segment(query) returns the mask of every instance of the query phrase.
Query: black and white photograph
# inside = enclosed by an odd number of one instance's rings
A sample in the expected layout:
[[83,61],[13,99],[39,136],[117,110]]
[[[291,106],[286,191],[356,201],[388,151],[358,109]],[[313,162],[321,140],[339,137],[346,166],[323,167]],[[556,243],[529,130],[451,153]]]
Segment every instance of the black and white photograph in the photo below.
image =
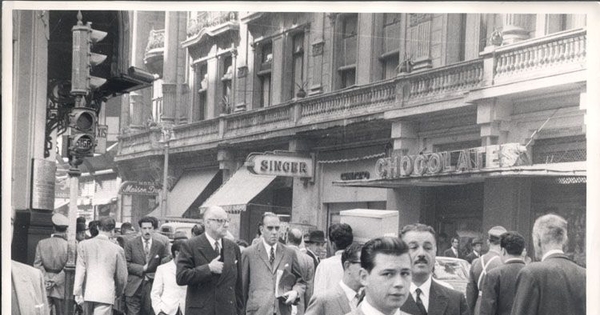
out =
[[600,4],[593,2],[317,2],[2,1],[2,311],[20,315],[504,315],[600,314],[600,264],[594,259],[600,251],[600,70]]

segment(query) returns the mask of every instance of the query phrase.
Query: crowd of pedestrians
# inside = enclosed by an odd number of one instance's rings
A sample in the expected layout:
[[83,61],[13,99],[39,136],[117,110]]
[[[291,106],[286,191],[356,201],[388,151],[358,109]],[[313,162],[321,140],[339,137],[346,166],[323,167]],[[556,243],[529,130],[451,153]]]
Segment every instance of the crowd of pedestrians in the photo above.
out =
[[[194,314],[227,315],[343,315],[347,314],[382,315],[505,315],[586,314],[585,269],[572,262],[563,252],[567,242],[567,223],[562,217],[552,214],[539,217],[533,225],[532,239],[537,261],[530,264],[524,260],[525,238],[517,232],[496,226],[489,230],[485,239],[488,250],[484,255],[481,251],[484,239],[474,238],[470,252],[461,255],[459,238],[451,238],[448,249],[439,250],[436,232],[431,226],[418,223],[403,226],[398,237],[387,236],[370,239],[364,244],[355,242],[352,227],[343,223],[332,224],[327,231],[327,240],[323,231],[315,230],[306,234],[296,228],[289,229],[284,237],[279,216],[265,212],[259,225],[259,235],[252,245],[230,238],[228,213],[219,207],[209,207],[203,215],[204,224],[193,228],[192,238],[177,234],[171,243],[167,237],[157,232],[158,220],[147,216],[139,220],[140,233],[136,232],[131,224],[123,223],[119,236],[114,234],[115,220],[104,217],[86,228],[93,237],[78,242],[74,289],[73,293],[84,314],[171,315]],[[45,294],[38,309],[45,315],[50,308],[60,315],[64,307],[64,269],[67,249],[65,233],[68,221],[64,216],[57,214],[53,217],[54,233],[51,238],[39,242],[36,252],[35,267],[41,271]],[[466,259],[471,262],[466,292],[459,291],[433,276],[438,253],[447,256]],[[326,242],[333,253],[330,257],[321,259]],[[19,304],[13,288],[13,303]]]

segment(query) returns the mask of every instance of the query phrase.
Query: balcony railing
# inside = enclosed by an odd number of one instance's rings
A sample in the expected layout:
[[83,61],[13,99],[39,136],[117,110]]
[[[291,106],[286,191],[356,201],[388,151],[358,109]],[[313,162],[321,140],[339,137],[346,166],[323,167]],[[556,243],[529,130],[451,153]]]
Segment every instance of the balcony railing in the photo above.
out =
[[188,38],[193,37],[200,33],[204,29],[212,27],[230,22],[237,22],[238,18],[238,12],[230,11],[232,12],[199,12],[197,17],[193,18],[188,21],[187,32]]

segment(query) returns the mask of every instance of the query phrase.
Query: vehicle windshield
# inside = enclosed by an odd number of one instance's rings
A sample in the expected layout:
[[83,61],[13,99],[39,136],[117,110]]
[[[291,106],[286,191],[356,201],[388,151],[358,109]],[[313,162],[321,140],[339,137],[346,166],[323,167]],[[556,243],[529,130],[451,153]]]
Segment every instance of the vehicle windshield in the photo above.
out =
[[469,268],[465,266],[465,262],[458,260],[452,260],[436,259],[435,272],[435,278],[439,280],[465,280],[469,278],[467,273]]

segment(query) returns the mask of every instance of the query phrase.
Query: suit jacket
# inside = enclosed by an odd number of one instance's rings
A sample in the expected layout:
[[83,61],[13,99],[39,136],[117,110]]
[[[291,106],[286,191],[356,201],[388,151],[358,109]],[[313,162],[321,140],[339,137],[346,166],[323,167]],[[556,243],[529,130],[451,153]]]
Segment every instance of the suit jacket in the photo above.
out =
[[493,269],[487,275],[482,286],[482,291],[480,311],[480,315],[510,315],[514,298],[516,293],[516,279],[519,272],[525,265],[522,260],[512,260],[507,262],[503,265]]
[[150,296],[152,301],[152,307],[154,310],[155,314],[159,314],[161,311],[169,315],[175,315],[179,308],[185,313],[186,291],[188,286],[179,286],[176,282],[176,266],[175,262],[171,261],[159,266],[156,271]]
[[[502,259],[497,252],[490,251],[484,255],[479,258],[475,259],[472,264],[469,273],[469,281],[467,284],[466,297],[467,303],[472,314],[478,315],[480,306],[478,280],[483,271],[483,268],[481,263],[481,259],[483,259],[484,264],[488,263],[486,270],[486,275],[493,269],[499,266],[503,265]],[[491,258],[493,260],[490,262]]]
[[[149,265],[148,269],[144,272],[142,267],[147,263],[144,251],[144,244],[142,240],[142,236],[140,235],[126,242],[125,247],[125,255],[127,263],[127,269],[128,273],[127,284],[125,290],[125,296],[130,297],[134,295],[146,275],[152,277],[161,259],[168,255],[165,244],[161,241],[154,238],[153,239],[150,250],[150,257],[152,257],[154,267]],[[157,262],[155,256],[159,256]]]
[[313,295],[310,301],[307,309],[305,315],[343,315],[351,312],[350,302],[344,292],[341,286],[338,283],[334,288],[327,290],[321,294]]
[[[468,308],[464,295],[460,292],[443,286],[432,279],[430,290],[428,311],[428,315],[467,315],[471,314]],[[401,308],[401,310],[409,314],[418,315],[420,312],[411,293],[407,300]]]
[[306,289],[304,294],[300,296],[300,300],[297,306],[297,315],[304,315],[307,307],[312,295],[313,285],[313,281],[315,270],[312,258],[305,253],[301,251],[298,247],[290,246],[290,248],[294,249],[298,258],[302,276],[306,282]]
[[45,283],[52,282],[55,284],[50,290],[47,290],[47,296],[57,298],[64,299],[65,277],[64,266],[66,265],[68,257],[67,248],[67,240],[61,235],[55,235],[52,237],[45,239],[39,241],[36,247],[35,258],[33,266],[41,270],[44,276]]
[[308,248],[305,248],[306,252],[307,255],[312,258],[314,266],[315,271],[317,267],[320,262],[320,258],[318,255]]
[[[298,259],[295,251],[280,243],[276,245],[275,259],[272,267],[269,262],[268,255],[262,241],[247,248],[242,254],[243,290],[246,303],[245,308],[246,314],[267,315],[289,315],[291,312],[291,306],[275,298],[275,289],[277,273],[278,270],[285,270],[295,276],[296,280],[293,286],[285,289],[288,291],[293,289],[298,293],[298,297],[302,296],[306,289],[306,282],[302,277],[302,273]],[[286,293],[284,292],[277,292],[280,294]]]
[[480,257],[481,256],[478,256],[473,250],[472,252],[465,256],[465,260],[467,260],[470,264],[476,259]]
[[553,254],[546,258],[543,262],[531,263],[520,270],[517,277],[517,290],[511,314],[526,315],[564,314],[575,315],[582,315],[586,314],[586,270],[567,258],[564,254]]
[[12,297],[12,314],[30,315],[50,315],[43,275],[41,271],[32,267],[15,261],[11,261]]
[[100,234],[94,238],[80,242],[77,247],[78,255],[76,266],[73,294],[78,295],[83,294],[84,301],[89,302],[95,302],[109,304],[113,304],[116,296],[122,295],[127,279],[127,267],[123,250],[119,245],[115,244],[104,235]]
[[443,254],[443,256],[447,257],[462,258],[459,251],[457,250],[458,255],[455,255],[452,249],[453,248],[448,248],[450,249],[445,250]]
[[224,265],[221,275],[210,272],[208,264],[219,255],[209,242],[205,234],[203,234],[184,242],[177,260],[177,285],[187,285],[186,310],[188,314],[226,315],[243,314],[243,306],[241,256],[239,246],[229,239],[222,238],[222,257]]

